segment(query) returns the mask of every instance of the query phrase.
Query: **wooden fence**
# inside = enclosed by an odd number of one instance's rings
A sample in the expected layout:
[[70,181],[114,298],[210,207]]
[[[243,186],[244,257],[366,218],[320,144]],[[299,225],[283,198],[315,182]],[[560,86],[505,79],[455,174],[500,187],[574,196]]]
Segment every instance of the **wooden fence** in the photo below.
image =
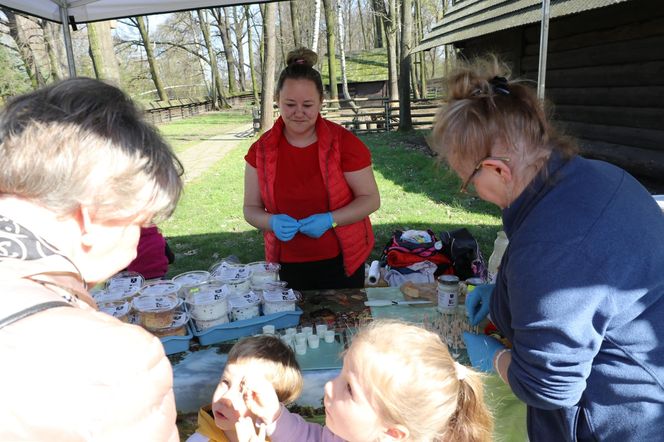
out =
[[166,102],[154,102],[150,103],[151,107],[145,110],[145,118],[153,124],[162,123],[184,118],[210,111],[212,110],[212,101],[199,99],[179,99],[175,100],[170,100]]

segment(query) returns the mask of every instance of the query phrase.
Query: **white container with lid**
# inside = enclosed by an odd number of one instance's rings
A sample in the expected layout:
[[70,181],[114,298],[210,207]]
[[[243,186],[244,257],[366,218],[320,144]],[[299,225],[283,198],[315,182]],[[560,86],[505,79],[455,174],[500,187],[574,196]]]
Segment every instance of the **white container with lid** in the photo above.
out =
[[226,324],[230,322],[228,315],[224,315],[216,319],[211,320],[195,319],[194,320],[195,325],[198,332],[200,332],[216,326]]
[[215,267],[215,266],[212,267],[210,273],[212,278],[218,280],[223,280],[243,278],[249,278],[251,271],[247,266],[240,264],[228,264],[224,262]]
[[195,286],[210,279],[210,273],[206,271],[193,271],[182,273],[174,277],[172,280],[180,285],[181,287],[179,294],[180,298],[184,298],[186,294],[185,292],[186,288]]
[[459,278],[454,275],[441,275],[437,280],[437,293],[438,303],[437,307],[438,311],[445,313],[449,313],[454,311],[458,305],[459,287]]
[[176,310],[180,306],[180,301],[175,294],[169,294],[165,295],[142,295],[133,299],[132,304],[134,308],[139,314],[139,321],[140,325],[149,330],[156,330],[170,327],[173,321]]
[[207,281],[186,289],[185,300],[192,318],[204,321],[212,321],[228,315],[228,298],[230,293],[228,288],[219,281]]
[[162,329],[158,329],[150,330],[150,332],[159,337],[174,336],[185,336],[188,334],[188,330],[186,328],[186,324],[189,318],[185,312],[176,312],[173,317],[173,320],[169,326]]
[[242,295],[232,295],[229,299],[229,305],[231,312],[231,321],[237,321],[249,319],[260,316],[260,310],[261,298],[253,292],[249,292]]
[[143,276],[136,272],[128,271],[123,271],[111,277],[105,284],[105,290],[108,296],[113,297],[116,299],[129,299],[137,294],[143,285],[145,281]]
[[140,290],[140,296],[157,296],[172,295],[177,296],[180,286],[179,284],[169,280],[162,280],[146,283]]
[[123,322],[129,322],[129,315],[131,308],[130,302],[124,300],[120,300],[99,304],[99,311],[100,311],[116,318]]
[[228,286],[232,295],[241,295],[250,291],[250,269],[244,266],[234,266],[232,267],[226,267],[222,268],[220,267],[218,272],[213,272],[211,277],[215,280],[220,281]]
[[287,311],[295,311],[295,305],[299,298],[299,293],[294,292],[292,289],[286,289],[284,290],[264,290],[262,294],[263,298],[263,311],[264,315],[272,314]]
[[250,281],[252,289],[263,289],[266,284],[270,282],[277,281],[279,277],[280,264],[263,261],[254,262],[246,265],[251,270],[250,276]]

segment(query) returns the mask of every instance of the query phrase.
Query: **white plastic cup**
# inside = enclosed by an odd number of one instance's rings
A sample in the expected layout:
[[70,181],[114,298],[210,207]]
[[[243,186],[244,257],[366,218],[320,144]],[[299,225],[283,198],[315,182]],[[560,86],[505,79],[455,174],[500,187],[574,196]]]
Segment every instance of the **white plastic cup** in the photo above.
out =
[[291,346],[292,346],[293,340],[293,335],[292,335],[285,334],[280,336],[281,341],[286,345]]
[[307,337],[307,340],[310,348],[315,349],[319,347],[320,337],[317,335],[312,334]]
[[307,344],[303,342],[304,343],[296,343],[295,346],[295,350],[296,354],[301,355],[302,355],[306,354],[307,348]]
[[274,335],[275,333],[275,326],[273,325],[264,325],[262,328],[263,334],[270,335]]
[[335,340],[335,331],[333,330],[326,330],[324,334],[324,341],[327,343],[333,343]]
[[285,334],[289,336],[294,336],[297,332],[296,328],[292,327],[291,328],[287,328],[285,331]]
[[320,337],[322,338],[327,329],[327,325],[325,324],[320,324],[316,325],[316,334]]
[[304,333],[297,333],[293,336],[295,336],[295,341],[296,345],[299,344],[306,344],[307,340],[307,335]]
[[302,327],[302,333],[303,333],[307,336],[308,336],[313,334],[313,327],[309,326],[304,326],[306,327]]

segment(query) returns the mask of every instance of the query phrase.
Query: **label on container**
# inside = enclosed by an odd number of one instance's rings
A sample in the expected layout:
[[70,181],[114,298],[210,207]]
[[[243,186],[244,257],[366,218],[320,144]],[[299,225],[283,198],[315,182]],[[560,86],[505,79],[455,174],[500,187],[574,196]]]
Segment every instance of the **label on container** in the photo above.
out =
[[137,293],[143,284],[144,280],[139,274],[135,276],[125,276],[115,277],[109,280],[106,287],[107,292],[118,293],[122,293],[122,297],[127,297]]
[[440,284],[439,282],[437,289],[438,306],[438,310],[451,310],[455,309],[458,303],[458,295],[459,289],[458,284],[454,285],[448,284]]
[[142,296],[133,299],[133,304],[136,309],[141,312],[155,312],[173,310],[178,304],[178,299],[172,296]]
[[229,303],[231,308],[238,309],[242,309],[248,307],[254,306],[260,303],[261,301],[260,297],[252,292],[250,292],[243,295],[237,295],[229,298]]
[[251,271],[246,267],[220,267],[214,274],[215,278],[225,282],[233,280],[240,280],[247,279],[249,276]]
[[190,286],[198,284],[206,281],[210,278],[210,273],[206,271],[191,271],[193,272],[188,272],[175,276],[172,280],[184,286]]
[[152,296],[172,294],[176,294],[180,288],[180,284],[173,282],[158,282],[150,284],[143,287],[140,291],[142,295],[148,295]]
[[117,317],[122,317],[128,314],[130,309],[130,306],[128,302],[118,302],[114,303],[103,304],[99,307],[100,311],[112,316]]
[[230,293],[229,289],[225,285],[221,287],[216,287],[212,289],[208,288],[202,288],[197,292],[190,292],[190,300],[192,304],[207,304],[227,298]]
[[268,290],[263,292],[263,297],[266,302],[294,302],[298,300],[297,296],[291,288],[287,290]]

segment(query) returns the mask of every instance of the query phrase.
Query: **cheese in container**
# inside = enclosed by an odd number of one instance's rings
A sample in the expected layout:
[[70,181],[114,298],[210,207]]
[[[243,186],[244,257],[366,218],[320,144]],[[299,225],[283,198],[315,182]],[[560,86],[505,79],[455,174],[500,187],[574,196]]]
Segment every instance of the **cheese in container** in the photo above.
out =
[[184,299],[186,296],[186,292],[187,288],[193,287],[197,285],[210,279],[210,273],[206,271],[193,271],[182,273],[172,278],[173,282],[179,283],[180,287],[179,296]]
[[250,282],[252,289],[258,289],[262,290],[267,283],[279,280],[280,264],[263,261],[259,261],[248,264],[246,267],[250,269]]
[[122,300],[118,300],[99,304],[99,311],[103,312],[116,318],[123,322],[130,322],[129,315],[131,309],[131,305],[128,301]]
[[151,333],[158,337],[177,336],[186,336],[188,333],[186,326],[188,319],[188,315],[184,312],[176,312],[173,317],[173,319],[170,326],[163,328],[151,330],[150,329]]
[[114,297],[117,299],[129,299],[136,295],[143,285],[145,280],[144,280],[143,276],[136,272],[127,271],[123,271],[111,277],[106,283],[105,287],[106,295],[109,297]]
[[263,298],[263,313],[266,315],[289,311],[294,311],[296,302],[299,300],[299,292],[296,292],[291,289],[279,289],[277,290],[264,290],[262,294]]
[[148,330],[153,331],[171,327],[180,302],[178,298],[175,294],[159,295],[145,295],[145,294],[134,298],[132,302],[133,308],[137,311],[139,318],[139,324]]
[[228,314],[216,319],[211,320],[193,319],[194,323],[198,332],[201,332],[216,326],[226,324],[230,322]]
[[231,313],[231,321],[237,321],[249,319],[260,316],[260,312],[261,298],[253,292],[249,292],[242,295],[232,295],[229,299],[229,305]]
[[230,267],[226,267],[213,274],[212,272],[212,278],[227,285],[230,291],[231,295],[241,295],[250,291],[250,269],[244,266],[234,266]]
[[228,315],[229,311],[228,304],[228,299],[230,292],[227,286],[218,281],[207,281],[186,289],[185,300],[191,317],[196,320],[207,321],[213,321],[223,317],[228,321]]

